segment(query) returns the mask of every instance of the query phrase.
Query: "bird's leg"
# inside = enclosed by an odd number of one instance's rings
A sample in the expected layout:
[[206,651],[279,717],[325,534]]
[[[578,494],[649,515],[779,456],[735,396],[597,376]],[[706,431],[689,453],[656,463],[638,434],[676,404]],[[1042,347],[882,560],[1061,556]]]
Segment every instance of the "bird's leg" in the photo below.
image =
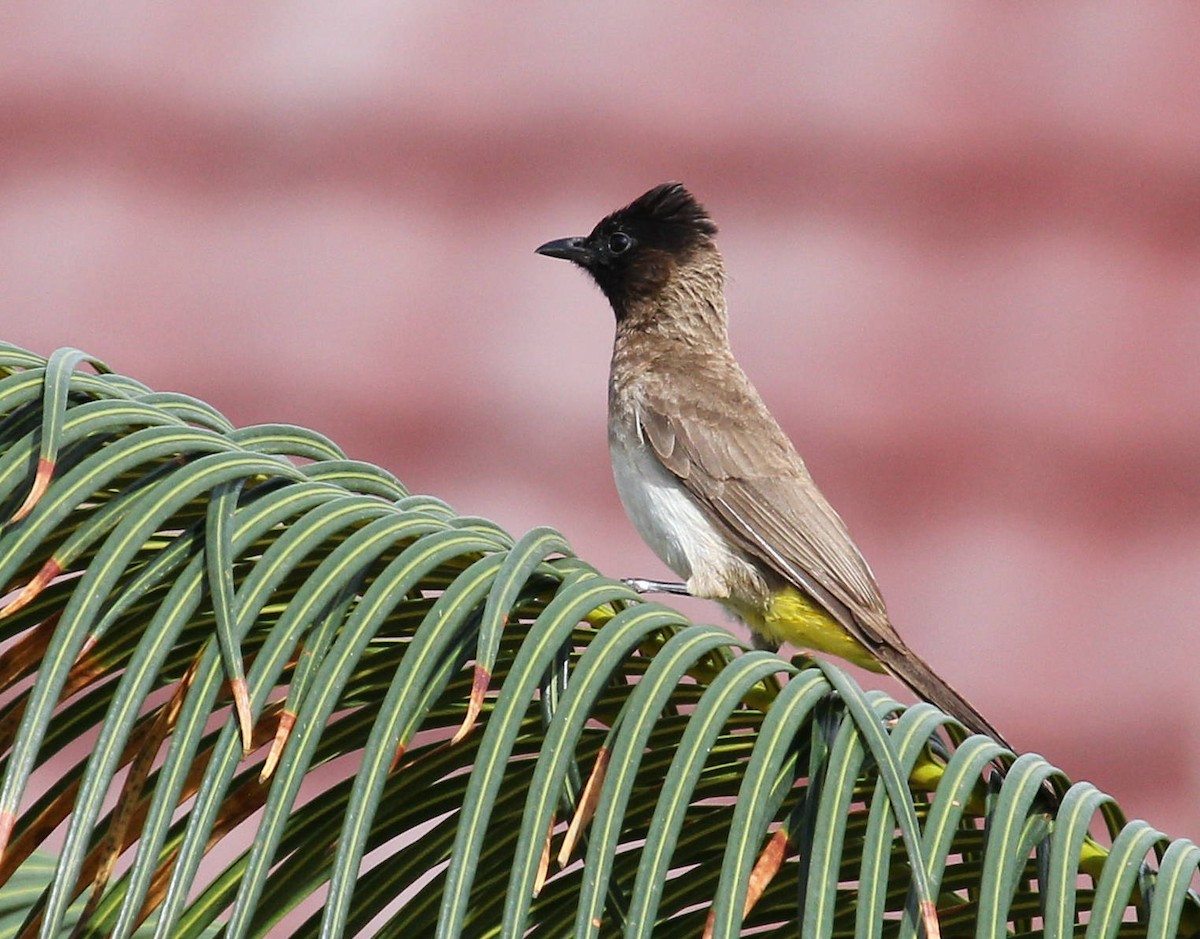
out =
[[666,582],[634,578],[626,578],[621,581],[639,594],[652,593],[662,593],[686,596],[690,596],[687,586],[682,583]]

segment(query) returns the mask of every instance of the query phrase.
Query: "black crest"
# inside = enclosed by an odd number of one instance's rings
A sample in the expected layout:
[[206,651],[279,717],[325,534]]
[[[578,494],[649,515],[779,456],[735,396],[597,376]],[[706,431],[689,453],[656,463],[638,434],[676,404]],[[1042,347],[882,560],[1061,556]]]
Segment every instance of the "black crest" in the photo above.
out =
[[611,214],[597,226],[595,233],[622,230],[637,234],[645,245],[657,247],[672,252],[681,251],[710,240],[717,234],[717,228],[705,209],[680,182],[668,182],[657,186],[642,195],[625,207]]

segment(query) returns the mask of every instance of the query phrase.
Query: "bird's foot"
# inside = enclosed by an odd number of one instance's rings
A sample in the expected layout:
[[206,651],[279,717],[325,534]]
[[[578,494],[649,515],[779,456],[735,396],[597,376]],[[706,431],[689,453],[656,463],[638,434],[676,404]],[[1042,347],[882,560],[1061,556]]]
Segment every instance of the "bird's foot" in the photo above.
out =
[[621,581],[639,594],[652,593],[662,593],[686,596],[690,595],[686,585],[681,583],[666,582],[635,578],[626,578]]

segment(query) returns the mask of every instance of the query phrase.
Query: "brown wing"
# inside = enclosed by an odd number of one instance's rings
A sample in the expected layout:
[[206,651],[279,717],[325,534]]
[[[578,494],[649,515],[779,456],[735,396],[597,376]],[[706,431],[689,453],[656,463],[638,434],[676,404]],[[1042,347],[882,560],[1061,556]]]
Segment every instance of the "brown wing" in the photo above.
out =
[[989,721],[906,646],[891,624],[874,578],[839,516],[819,492],[797,453],[738,368],[730,365],[717,376],[720,392],[704,394],[714,375],[699,368],[691,372],[686,391],[644,377],[634,408],[641,435],[661,462],[749,555],[756,557],[786,581],[802,589],[823,605],[852,635],[874,652],[884,666],[915,692],[973,729],[1004,743],[1004,739]]
[[874,578],[839,516],[820,493],[789,441],[754,393],[747,389],[740,421],[687,406],[684,402],[672,401],[671,414],[644,398],[638,402],[637,413],[641,434],[661,462],[713,516],[720,520],[743,549],[759,559],[786,581],[805,590],[832,613],[852,634],[870,646],[903,644],[888,620],[886,609]]

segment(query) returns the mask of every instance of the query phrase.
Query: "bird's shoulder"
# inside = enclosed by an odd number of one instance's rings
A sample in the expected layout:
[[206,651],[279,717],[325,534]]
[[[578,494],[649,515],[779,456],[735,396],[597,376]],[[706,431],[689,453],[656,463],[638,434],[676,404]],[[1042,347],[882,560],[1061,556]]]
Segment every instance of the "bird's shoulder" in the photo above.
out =
[[788,437],[770,413],[755,387],[731,355],[680,347],[667,347],[637,356],[637,362],[623,368],[615,358],[610,385],[610,404],[614,421],[636,427],[667,467],[677,474],[686,477],[692,464],[698,464],[712,481],[766,476],[779,478],[805,475],[804,467]]

